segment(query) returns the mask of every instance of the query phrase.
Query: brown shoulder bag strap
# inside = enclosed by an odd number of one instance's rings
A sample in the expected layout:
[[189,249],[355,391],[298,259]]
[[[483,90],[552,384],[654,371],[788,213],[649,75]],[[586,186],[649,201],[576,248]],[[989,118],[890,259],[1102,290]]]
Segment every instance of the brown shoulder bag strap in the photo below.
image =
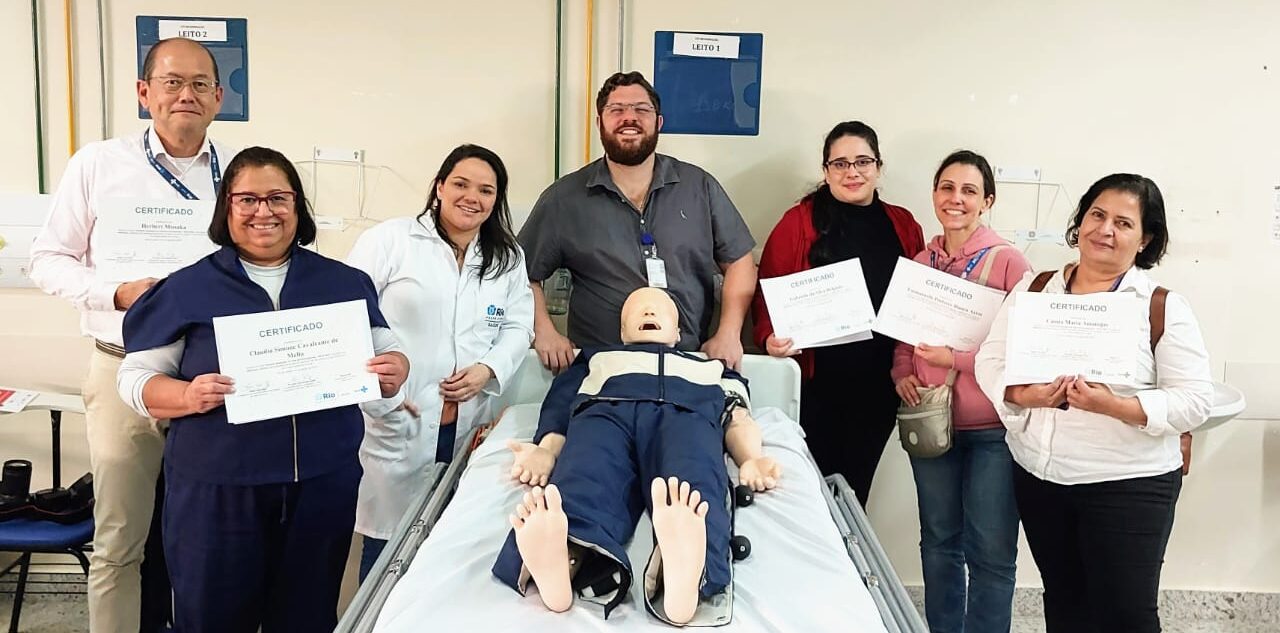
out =
[[1057,271],[1050,270],[1048,271],[1043,271],[1037,275],[1027,289],[1028,292],[1041,292],[1046,286],[1055,273]]
[[[1150,335],[1150,346],[1153,354],[1164,332],[1165,326],[1165,311],[1168,293],[1168,289],[1163,287],[1157,287],[1152,294],[1149,311]],[[1180,449],[1183,460],[1182,475],[1189,474],[1191,462],[1193,438],[1191,432],[1183,432],[1180,437]]]
[[1168,289],[1163,287],[1158,287],[1153,291],[1150,303],[1149,312],[1150,334],[1150,346],[1153,354],[1158,343],[1162,337],[1165,327],[1165,312]]

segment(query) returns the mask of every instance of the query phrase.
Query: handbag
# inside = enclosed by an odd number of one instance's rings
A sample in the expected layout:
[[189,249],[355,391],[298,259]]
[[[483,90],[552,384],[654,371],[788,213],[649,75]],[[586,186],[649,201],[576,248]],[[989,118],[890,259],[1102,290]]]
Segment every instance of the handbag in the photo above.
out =
[[[902,402],[897,410],[897,421],[900,442],[909,456],[917,458],[932,458],[940,456],[949,451],[953,445],[954,433],[952,421],[952,388],[959,373],[953,368],[948,372],[945,384],[931,387],[917,387],[921,402],[915,407]],[[989,247],[977,283],[986,286],[996,253],[1008,245],[1002,244]]]
[[952,387],[959,373],[953,368],[948,373],[945,383],[934,387],[919,387],[920,403],[914,407],[903,402],[899,407],[897,413],[897,423],[900,441],[904,449],[913,458],[933,458],[945,454],[953,446],[952,403]]

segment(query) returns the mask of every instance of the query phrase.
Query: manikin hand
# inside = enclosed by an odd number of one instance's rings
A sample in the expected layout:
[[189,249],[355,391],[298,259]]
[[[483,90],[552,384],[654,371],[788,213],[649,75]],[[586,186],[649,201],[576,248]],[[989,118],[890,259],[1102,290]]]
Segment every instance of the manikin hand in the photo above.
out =
[[510,471],[511,477],[521,483],[536,486],[546,486],[556,460],[555,456],[551,451],[529,442],[518,442],[509,439],[506,446],[514,453],[514,462]]
[[781,467],[770,457],[760,457],[744,462],[739,468],[739,484],[749,486],[754,492],[761,492],[775,488],[778,480],[781,476]]

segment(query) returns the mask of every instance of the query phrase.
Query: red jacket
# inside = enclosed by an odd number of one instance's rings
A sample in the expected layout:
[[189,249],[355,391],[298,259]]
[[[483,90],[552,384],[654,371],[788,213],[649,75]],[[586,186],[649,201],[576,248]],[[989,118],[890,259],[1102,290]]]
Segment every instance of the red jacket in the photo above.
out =
[[[781,276],[810,269],[809,258],[810,248],[818,237],[812,219],[813,197],[808,197],[795,205],[784,214],[769,236],[762,254],[757,277],[764,279]],[[925,248],[922,229],[907,209],[884,202],[885,208],[900,242],[905,257],[912,258]],[[765,341],[774,332],[762,292],[758,286],[753,302],[753,339],[762,350],[766,349]],[[805,351],[795,357],[800,364],[803,379],[811,378],[814,370],[813,356]]]

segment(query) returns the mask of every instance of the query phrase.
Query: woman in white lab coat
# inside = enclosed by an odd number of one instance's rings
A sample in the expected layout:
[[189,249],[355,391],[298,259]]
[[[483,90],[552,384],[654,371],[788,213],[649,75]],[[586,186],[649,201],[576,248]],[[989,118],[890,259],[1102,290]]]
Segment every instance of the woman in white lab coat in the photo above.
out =
[[365,471],[360,485],[355,530],[365,536],[359,577],[363,581],[422,482],[422,473],[432,462],[449,462],[473,427],[491,420],[489,397],[501,394],[525,357],[532,338],[533,302],[523,256],[512,231],[507,198],[508,174],[500,158],[487,148],[468,144],[457,147],[445,159],[434,180],[425,210],[416,217],[391,219],[365,231],[348,256],[346,263],[367,273],[374,281],[381,309],[411,363],[411,374],[397,397],[364,405],[366,428],[359,458]]

